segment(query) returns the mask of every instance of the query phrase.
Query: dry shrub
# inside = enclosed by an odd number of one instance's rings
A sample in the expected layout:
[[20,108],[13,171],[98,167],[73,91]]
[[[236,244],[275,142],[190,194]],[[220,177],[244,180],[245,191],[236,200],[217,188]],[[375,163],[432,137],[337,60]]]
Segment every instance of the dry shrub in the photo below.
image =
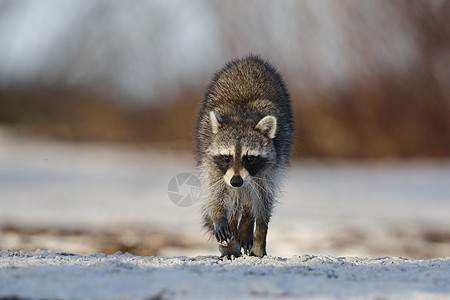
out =
[[405,89],[396,84],[394,79],[386,79],[380,84],[357,84],[345,93],[338,93],[333,98],[329,95],[308,97],[299,96],[295,110],[296,118],[299,129],[296,153],[303,156],[337,157],[342,158],[367,158],[371,159],[388,158],[405,158],[422,156],[437,157],[444,157],[450,155],[450,106],[448,100],[441,98],[426,98],[422,97],[428,87],[414,85],[410,88]]
[[14,126],[21,133],[75,141],[87,142],[148,143],[157,146],[169,146],[176,149],[191,149],[191,135],[198,103],[191,92],[186,92],[180,101],[162,99],[158,105],[128,105],[113,98],[96,93],[43,88],[37,89],[13,90],[3,92],[0,96],[0,122],[6,125]]

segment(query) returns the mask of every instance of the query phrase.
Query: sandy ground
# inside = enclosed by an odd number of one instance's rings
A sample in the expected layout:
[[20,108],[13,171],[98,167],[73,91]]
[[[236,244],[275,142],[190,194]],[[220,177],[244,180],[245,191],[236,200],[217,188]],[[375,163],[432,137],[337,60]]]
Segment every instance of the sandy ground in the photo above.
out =
[[0,295],[26,299],[217,299],[258,299],[262,298],[281,299],[447,299],[450,295],[450,258],[429,260],[411,260],[399,258],[387,258],[372,259],[308,255],[294,256],[290,258],[268,257],[261,259],[247,256],[230,261],[222,261],[213,256],[187,257],[141,257],[125,254],[106,255],[102,254],[82,255],[42,251],[30,252],[12,252],[0,251]]

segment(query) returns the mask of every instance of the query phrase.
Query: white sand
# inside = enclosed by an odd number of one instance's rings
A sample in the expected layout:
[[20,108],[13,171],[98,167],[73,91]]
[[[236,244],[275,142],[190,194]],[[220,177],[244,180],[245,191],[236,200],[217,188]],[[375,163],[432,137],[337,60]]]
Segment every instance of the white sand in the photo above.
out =
[[61,254],[39,250],[35,252],[0,252],[0,296],[12,296],[27,299],[181,299],[254,299],[264,297],[290,299],[447,299],[450,295],[450,258],[429,260],[410,260],[398,258],[363,259],[362,258],[303,255],[290,258],[266,257],[262,259],[251,257],[244,257],[231,261],[221,261],[214,257],[208,256],[191,258],[185,257],[140,257],[127,254],[104,255],[100,254],[86,255],[75,255]]

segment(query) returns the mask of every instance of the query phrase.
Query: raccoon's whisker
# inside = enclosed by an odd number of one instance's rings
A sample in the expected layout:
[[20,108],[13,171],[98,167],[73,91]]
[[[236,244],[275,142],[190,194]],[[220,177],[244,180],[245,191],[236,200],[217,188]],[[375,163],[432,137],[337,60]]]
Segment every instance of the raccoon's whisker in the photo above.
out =
[[271,181],[265,178],[256,176],[253,176],[253,179],[257,179],[262,181],[271,183]]
[[273,194],[273,191],[269,188],[265,186],[260,184],[256,181],[252,181],[252,183],[253,183],[262,190],[270,194]]
[[213,183],[212,183],[210,187],[213,188],[214,188],[221,183],[222,183],[222,180],[224,179],[221,178],[219,179]]
[[[259,181],[261,181],[261,183],[266,183],[268,184],[261,187],[268,191],[273,191],[273,181],[265,178],[255,176],[254,178],[256,182]],[[259,182],[258,184],[260,185]]]
[[[260,189],[267,192],[267,190],[265,188],[258,184],[259,183],[254,182],[254,183],[256,186],[256,190]],[[261,193],[259,190],[257,193],[259,198],[261,198]]]
[[[259,199],[260,197],[259,198],[259,193],[257,191],[254,187],[252,183],[249,184],[249,185],[252,189],[255,196]],[[252,197],[249,198],[252,199]]]
[[257,187],[256,189],[254,185],[255,183],[257,186],[256,182],[251,181],[250,184],[251,187],[258,198],[261,198],[261,195]]
[[236,190],[233,194],[233,201],[235,204],[234,208],[234,212],[233,215],[237,215],[235,214],[240,211],[241,207],[241,203],[239,195],[237,191]]

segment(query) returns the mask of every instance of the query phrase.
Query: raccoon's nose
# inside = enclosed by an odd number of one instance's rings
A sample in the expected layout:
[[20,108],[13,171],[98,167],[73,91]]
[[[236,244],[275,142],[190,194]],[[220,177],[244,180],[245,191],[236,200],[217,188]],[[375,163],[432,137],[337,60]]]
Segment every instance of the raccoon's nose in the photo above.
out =
[[243,185],[243,181],[242,177],[238,175],[239,176],[233,176],[230,181],[230,184],[234,187],[239,187]]

